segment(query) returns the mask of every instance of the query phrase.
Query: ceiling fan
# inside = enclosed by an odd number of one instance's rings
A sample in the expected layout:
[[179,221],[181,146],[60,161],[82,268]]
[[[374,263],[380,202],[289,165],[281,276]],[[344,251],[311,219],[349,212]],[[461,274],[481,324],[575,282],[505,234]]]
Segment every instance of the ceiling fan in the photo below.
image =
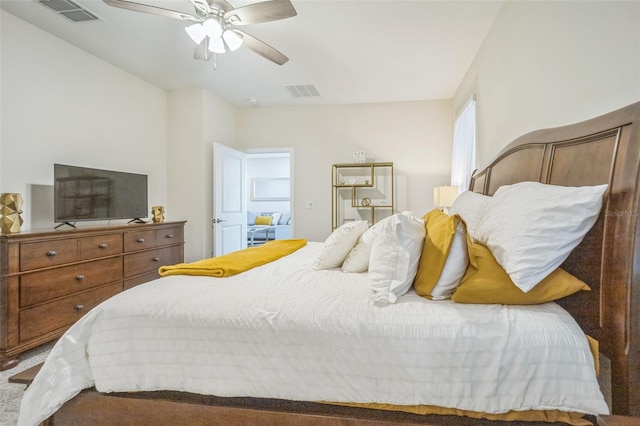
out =
[[236,27],[246,25],[256,24],[280,20],[295,16],[297,12],[289,0],[269,0],[240,7],[236,9],[225,0],[190,0],[195,8],[195,14],[191,15],[186,13],[126,0],[102,0],[107,4],[111,6],[134,11],[152,14],[186,21],[190,23],[185,29],[197,46],[193,58],[200,60],[208,60],[214,55],[238,49],[243,43],[252,51],[277,64],[282,65],[287,62],[289,58],[271,46]]

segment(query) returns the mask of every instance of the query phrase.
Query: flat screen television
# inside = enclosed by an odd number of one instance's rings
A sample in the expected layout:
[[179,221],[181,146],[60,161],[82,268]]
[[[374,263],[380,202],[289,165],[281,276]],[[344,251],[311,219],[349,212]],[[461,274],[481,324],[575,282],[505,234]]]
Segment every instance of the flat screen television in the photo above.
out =
[[54,164],[54,222],[71,225],[77,221],[107,220],[116,219],[129,219],[136,221],[148,216],[148,198],[147,175],[109,170],[104,170],[60,164]]

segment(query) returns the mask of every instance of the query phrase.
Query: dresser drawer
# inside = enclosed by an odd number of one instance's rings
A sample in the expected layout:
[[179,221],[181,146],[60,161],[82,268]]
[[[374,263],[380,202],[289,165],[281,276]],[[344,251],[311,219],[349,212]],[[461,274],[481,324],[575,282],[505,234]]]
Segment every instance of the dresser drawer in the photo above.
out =
[[89,237],[79,239],[79,251],[80,259],[84,260],[107,256],[120,254],[123,250],[123,241],[122,234],[118,233],[119,234],[112,234]]
[[77,239],[65,239],[28,243],[22,243],[20,247],[20,270],[24,271],[74,262],[78,260],[78,246]]
[[124,251],[129,252],[152,248],[156,247],[156,230],[143,230],[141,231],[136,231],[128,232],[124,234]]
[[129,277],[156,270],[161,266],[180,262],[180,252],[174,247],[167,247],[160,249],[152,250],[145,252],[126,255],[123,262],[124,274],[125,277]]
[[160,265],[171,265],[183,262],[183,246],[175,246],[173,247],[168,247],[159,249]]
[[120,256],[61,268],[54,270],[41,271],[23,275],[20,279],[20,306],[24,307],[92,288],[107,283],[120,280],[122,276],[122,260]]
[[97,288],[93,290],[77,294],[42,305],[20,311],[20,341],[25,341],[70,325],[79,319],[86,313],[101,302],[122,291],[122,283],[118,282],[113,284]]
[[156,242],[157,246],[161,246],[183,242],[183,227],[176,227],[161,229],[156,231]]
[[124,277],[129,277],[147,272],[152,271],[158,268],[162,265],[160,262],[160,255],[159,250],[152,250],[144,252],[127,255],[124,257],[123,264]]
[[127,290],[138,285],[151,281],[160,277],[159,273],[157,271],[148,272],[144,275],[140,275],[124,280],[123,285],[123,290]]

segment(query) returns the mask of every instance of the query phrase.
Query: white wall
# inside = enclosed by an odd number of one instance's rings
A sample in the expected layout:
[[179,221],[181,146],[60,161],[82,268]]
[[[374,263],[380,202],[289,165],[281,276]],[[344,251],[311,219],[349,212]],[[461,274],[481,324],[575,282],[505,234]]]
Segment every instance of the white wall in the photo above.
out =
[[277,212],[290,213],[290,201],[256,200],[251,200],[252,188],[252,180],[255,178],[290,178],[290,155],[283,156],[262,156],[254,157],[250,155],[247,156],[247,191],[249,198],[247,205],[247,210],[255,212]]
[[[398,183],[398,210],[410,210],[422,215],[432,208],[432,187],[450,182],[451,143],[452,137],[452,105],[450,100],[426,101],[353,105],[239,109],[237,116],[237,134],[238,146],[242,149],[292,147],[296,150],[293,162],[294,189],[292,211],[295,222],[293,238],[306,238],[312,241],[323,241],[331,233],[331,164],[336,163],[352,162],[352,151],[366,150],[368,160],[394,162]],[[305,201],[313,201],[313,209],[305,209]]]
[[[285,148],[295,150],[293,177],[296,182],[293,211],[299,236],[323,241],[330,232],[330,175],[332,162],[351,162],[352,151],[365,150],[371,160],[395,162],[400,184],[398,199],[400,209],[409,209],[421,214],[431,209],[431,187],[447,182],[450,168],[451,100],[380,104],[290,108],[265,108],[237,110],[206,90],[196,89],[167,93],[5,12],[0,11],[2,44],[1,59],[0,192],[21,192],[25,197],[25,229],[29,228],[31,211],[42,213],[42,206],[32,206],[28,194],[31,185],[52,185],[55,162],[149,174],[149,205],[165,205],[167,220],[187,220],[185,260],[190,261],[208,256],[212,238],[212,143],[217,142],[241,149]],[[314,201],[314,209],[304,209],[305,200]]]
[[7,13],[0,10],[1,57],[0,72],[1,107],[0,144],[0,192],[19,192],[25,197],[23,229],[30,229],[32,209],[49,209],[53,212],[52,206],[33,206],[29,197],[30,184],[53,185],[53,163],[60,163],[149,174],[149,205],[166,205],[167,165],[167,104],[165,92]]
[[168,199],[170,208],[168,213],[187,221],[185,229],[185,261],[189,262],[208,257],[212,246],[213,192],[212,184],[213,174],[213,142],[235,147],[235,109],[207,90],[200,89],[173,91],[168,94],[169,115],[168,124],[169,131],[168,162]]
[[490,161],[498,151],[516,137],[535,129],[559,126],[588,119],[640,100],[640,1],[555,1],[526,1],[506,2],[454,97],[454,110],[459,111],[471,94],[477,93],[478,147],[478,165],[482,166]]

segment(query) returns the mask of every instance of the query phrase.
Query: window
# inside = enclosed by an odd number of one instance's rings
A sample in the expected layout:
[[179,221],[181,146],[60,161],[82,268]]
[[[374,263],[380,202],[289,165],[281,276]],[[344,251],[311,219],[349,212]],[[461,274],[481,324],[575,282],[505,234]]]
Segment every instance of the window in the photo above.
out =
[[457,186],[460,192],[468,190],[471,176],[476,167],[476,136],[475,113],[475,95],[467,104],[456,119],[454,124],[452,157],[451,180],[452,186]]

